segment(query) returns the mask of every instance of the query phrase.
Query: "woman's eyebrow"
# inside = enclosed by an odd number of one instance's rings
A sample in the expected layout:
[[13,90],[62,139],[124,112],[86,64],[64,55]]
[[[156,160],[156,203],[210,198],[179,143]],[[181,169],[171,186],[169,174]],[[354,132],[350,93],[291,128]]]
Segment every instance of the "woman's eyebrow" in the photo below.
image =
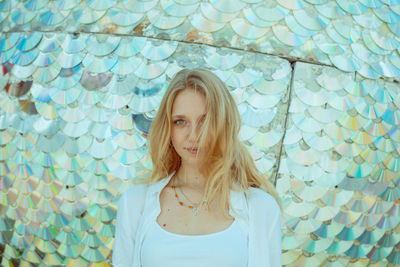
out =
[[[175,119],[182,118],[186,118],[186,116],[185,115],[177,114],[176,115],[172,115],[172,118]],[[206,114],[203,114],[199,116],[200,119],[206,116]]]
[[172,115],[172,118],[187,118],[183,115],[178,115],[180,114],[176,115]]

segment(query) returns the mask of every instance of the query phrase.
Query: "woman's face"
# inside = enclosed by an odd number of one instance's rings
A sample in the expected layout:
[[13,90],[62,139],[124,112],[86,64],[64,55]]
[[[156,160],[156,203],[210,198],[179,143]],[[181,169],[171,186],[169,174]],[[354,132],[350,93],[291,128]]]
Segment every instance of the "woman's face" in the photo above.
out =
[[[201,92],[190,89],[184,89],[177,94],[173,103],[172,112],[172,126],[171,139],[173,147],[181,158],[183,164],[196,166],[199,161],[199,136],[206,113],[206,101],[205,97]],[[200,152],[204,150],[204,147]]]

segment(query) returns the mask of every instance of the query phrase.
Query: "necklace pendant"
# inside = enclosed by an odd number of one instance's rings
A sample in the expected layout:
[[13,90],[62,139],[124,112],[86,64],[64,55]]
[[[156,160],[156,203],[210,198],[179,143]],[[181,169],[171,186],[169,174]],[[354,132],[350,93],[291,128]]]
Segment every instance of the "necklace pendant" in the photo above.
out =
[[193,212],[194,216],[197,216],[198,214],[198,209],[196,204],[194,204],[193,207]]

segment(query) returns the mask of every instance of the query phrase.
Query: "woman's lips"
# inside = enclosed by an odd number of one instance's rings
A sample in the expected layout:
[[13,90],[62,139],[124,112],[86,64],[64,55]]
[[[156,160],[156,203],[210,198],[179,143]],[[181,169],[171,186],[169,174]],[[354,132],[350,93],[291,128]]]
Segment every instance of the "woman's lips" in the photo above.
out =
[[198,148],[186,148],[187,151],[193,154],[197,154],[198,150]]

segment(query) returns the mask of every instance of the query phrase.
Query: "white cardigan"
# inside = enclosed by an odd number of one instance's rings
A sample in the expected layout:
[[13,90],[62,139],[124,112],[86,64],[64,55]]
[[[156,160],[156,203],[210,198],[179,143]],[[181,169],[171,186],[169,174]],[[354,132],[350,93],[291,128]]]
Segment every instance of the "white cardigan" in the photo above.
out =
[[[233,209],[237,214],[230,209],[229,213],[237,220],[241,228],[248,235],[248,246],[249,250],[248,261],[248,267],[274,267],[281,266],[281,237],[280,210],[278,205],[271,195],[260,189],[251,187],[246,192],[241,192],[230,190],[230,199]],[[145,234],[148,230],[152,220],[156,220],[161,211],[159,199],[160,193],[168,183],[174,174],[171,175],[149,186],[142,184],[136,185],[124,192],[119,201],[118,208],[116,227],[112,258],[113,266],[118,267],[140,267],[140,263],[141,247]]]

